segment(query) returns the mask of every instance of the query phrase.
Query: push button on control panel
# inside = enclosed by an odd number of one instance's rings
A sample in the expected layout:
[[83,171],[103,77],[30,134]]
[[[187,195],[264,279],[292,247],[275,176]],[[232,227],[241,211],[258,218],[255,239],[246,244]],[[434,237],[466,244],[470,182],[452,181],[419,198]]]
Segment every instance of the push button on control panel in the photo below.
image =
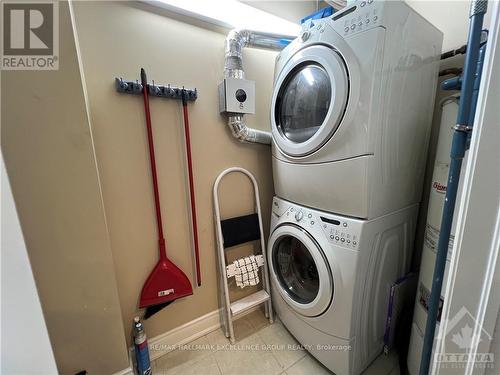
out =
[[[330,244],[353,250],[358,250],[358,243],[357,243],[359,236],[358,230],[354,224],[343,220],[342,219],[328,216],[320,216],[321,227],[324,233],[326,238]],[[305,214],[308,218],[309,212],[305,211]],[[310,221],[310,222],[312,226],[312,221]]]
[[[378,13],[378,8],[374,2],[374,0],[361,0],[357,8],[356,6],[346,7],[349,8],[345,11],[340,12],[331,18],[336,21],[352,13],[357,9],[360,10],[357,18],[353,18],[348,20],[346,18],[344,25],[344,35],[348,36],[362,31],[368,29],[370,23],[374,23],[378,20],[377,11]],[[362,8],[363,12],[360,12]]]
[[[330,242],[336,245],[356,250],[357,248],[357,242],[353,239],[357,237],[357,235],[353,235],[349,233],[340,232],[339,230],[335,230],[331,232],[331,233],[328,237]],[[350,239],[353,238],[352,240]]]

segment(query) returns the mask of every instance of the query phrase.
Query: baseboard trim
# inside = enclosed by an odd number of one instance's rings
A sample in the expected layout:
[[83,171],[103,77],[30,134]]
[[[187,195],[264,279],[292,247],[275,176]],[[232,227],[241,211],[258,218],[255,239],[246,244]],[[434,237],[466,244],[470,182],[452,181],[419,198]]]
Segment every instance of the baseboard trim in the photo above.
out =
[[148,340],[151,360],[154,360],[181,346],[199,338],[207,334],[220,328],[220,310],[215,310],[171,330],[163,334],[161,334]]
[[[151,361],[152,361],[182,346],[220,328],[222,323],[220,321],[222,310],[218,309],[195,319],[169,331],[149,339],[148,340],[150,356]],[[112,375],[134,375],[133,365],[134,349],[132,346],[129,350],[130,367]],[[235,320],[248,314],[260,308],[259,305],[237,316]]]

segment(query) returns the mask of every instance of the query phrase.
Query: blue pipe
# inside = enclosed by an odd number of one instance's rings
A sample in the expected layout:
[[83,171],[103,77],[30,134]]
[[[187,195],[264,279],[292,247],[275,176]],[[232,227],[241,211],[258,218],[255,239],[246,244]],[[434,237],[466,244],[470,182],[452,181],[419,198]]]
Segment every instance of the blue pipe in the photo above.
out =
[[473,87],[471,105],[471,109],[469,117],[469,122],[472,126],[476,109],[478,97],[483,64],[486,51],[486,43],[483,43],[479,49],[479,54],[476,71],[475,72],[474,86]]
[[459,76],[444,80],[441,84],[441,89],[446,91],[447,90],[460,90],[461,88],[462,80],[462,76]]
[[428,312],[420,366],[420,375],[427,375],[429,372],[438,313],[439,304],[451,230],[462,161],[466,151],[468,134],[472,129],[473,122],[472,108],[473,92],[476,76],[481,38],[481,33],[484,15],[487,8],[487,0],[474,0],[471,2],[470,21],[467,48],[458,114],[450,154],[451,160],[440,232],[434,269],[431,293],[428,304]]

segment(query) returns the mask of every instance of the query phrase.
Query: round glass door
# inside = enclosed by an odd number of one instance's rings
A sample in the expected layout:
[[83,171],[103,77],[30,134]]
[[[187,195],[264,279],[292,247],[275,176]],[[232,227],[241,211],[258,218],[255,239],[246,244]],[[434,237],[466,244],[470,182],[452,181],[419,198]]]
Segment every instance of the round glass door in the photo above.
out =
[[274,271],[277,277],[281,287],[295,301],[302,304],[312,303],[318,294],[319,288],[319,277],[316,265],[309,251],[301,241],[294,237],[290,236],[283,236],[277,243],[273,252],[273,261]]
[[346,110],[349,90],[348,76],[344,61],[337,51],[324,45],[314,45],[301,50],[291,57],[283,67],[278,75],[275,85],[272,102],[272,113],[271,120],[273,138],[276,144],[282,152],[288,155],[298,157],[307,155],[317,150],[331,138],[339,126]]
[[333,282],[331,272],[323,253],[319,246],[308,233],[299,227],[288,225],[284,225],[277,228],[270,237],[268,254],[272,277],[276,288],[287,303],[296,311],[305,316],[317,316],[324,312],[329,306],[333,296]]
[[326,117],[330,106],[331,94],[331,85],[326,70],[319,65],[315,64],[305,64],[296,68],[289,76],[286,82],[282,85],[280,94],[278,94],[280,99],[276,108],[276,123],[282,135],[293,142],[301,143],[306,141],[312,137],[319,129],[323,123]]

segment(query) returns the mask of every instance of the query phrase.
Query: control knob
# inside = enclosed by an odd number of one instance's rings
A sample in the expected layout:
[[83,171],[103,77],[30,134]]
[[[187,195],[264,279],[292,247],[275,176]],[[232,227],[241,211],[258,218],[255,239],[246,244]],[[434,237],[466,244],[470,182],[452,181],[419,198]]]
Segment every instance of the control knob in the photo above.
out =
[[298,221],[302,220],[303,216],[303,212],[300,210],[301,211],[297,211],[295,215],[295,219]]

